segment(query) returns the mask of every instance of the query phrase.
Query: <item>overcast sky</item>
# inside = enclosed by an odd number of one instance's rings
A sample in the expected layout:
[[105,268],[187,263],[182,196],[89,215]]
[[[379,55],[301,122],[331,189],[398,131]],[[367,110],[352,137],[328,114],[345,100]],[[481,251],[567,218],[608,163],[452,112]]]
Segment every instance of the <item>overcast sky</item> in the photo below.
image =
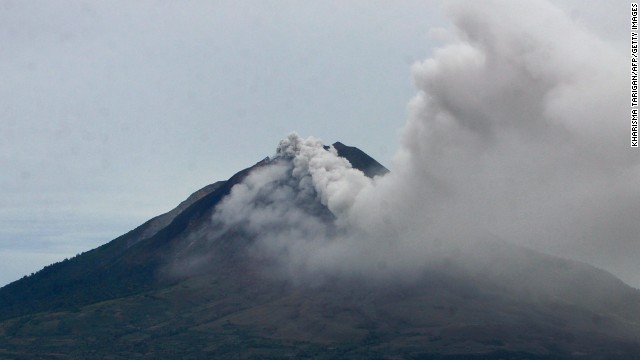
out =
[[[360,148],[388,166],[398,146],[399,131],[407,119],[407,104],[416,92],[411,80],[411,65],[428,57],[448,39],[438,28],[450,28],[440,1],[174,1],[0,1],[0,264],[0,286],[37,270],[43,266],[101,245],[156,215],[168,211],[195,190],[228,176],[274,153],[278,141],[294,130],[304,136],[312,135],[330,143],[338,140]],[[557,3],[568,15],[625,54],[627,50],[629,1],[575,1]]]

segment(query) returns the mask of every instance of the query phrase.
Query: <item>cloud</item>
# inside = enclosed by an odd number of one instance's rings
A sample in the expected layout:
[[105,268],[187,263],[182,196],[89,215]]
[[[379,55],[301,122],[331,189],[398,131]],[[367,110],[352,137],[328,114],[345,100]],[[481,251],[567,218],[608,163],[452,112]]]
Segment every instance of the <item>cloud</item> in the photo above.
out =
[[[414,79],[419,92],[410,105],[411,115],[404,131],[403,148],[394,167],[407,169],[397,183],[418,181],[433,178],[426,187],[447,195],[437,205],[438,223],[447,223],[447,218],[463,219],[455,230],[471,233],[481,228],[497,237],[560,255],[586,260],[614,271],[627,280],[639,282],[619,266],[620,255],[628,265],[633,260],[619,251],[634,243],[640,228],[629,216],[630,202],[638,202],[640,194],[636,186],[640,176],[638,158],[628,146],[626,72],[613,70],[625,68],[624,57],[547,2],[493,2],[455,3],[448,8],[458,41],[435,52],[434,56],[413,67]],[[435,206],[426,206],[425,211],[434,212]],[[442,191],[437,191],[435,184],[441,184]]]
[[[549,2],[486,1],[451,3],[447,9],[453,25],[448,44],[436,50],[431,57],[413,66],[412,73],[418,92],[409,105],[409,115],[390,174],[370,180],[337,155],[334,149],[325,150],[319,140],[291,135],[281,142],[273,165],[256,170],[241,184],[236,186],[218,210],[214,222],[229,226],[242,222],[258,240],[255,253],[276,257],[288,273],[298,275],[324,273],[375,274],[410,273],[450,252],[480,240],[497,239],[531,247],[545,252],[587,261],[611,271],[638,287],[637,267],[639,223],[633,219],[640,196],[640,161],[628,146],[626,73],[625,58]],[[317,200],[326,206],[332,216],[319,218],[320,208],[307,208]]]

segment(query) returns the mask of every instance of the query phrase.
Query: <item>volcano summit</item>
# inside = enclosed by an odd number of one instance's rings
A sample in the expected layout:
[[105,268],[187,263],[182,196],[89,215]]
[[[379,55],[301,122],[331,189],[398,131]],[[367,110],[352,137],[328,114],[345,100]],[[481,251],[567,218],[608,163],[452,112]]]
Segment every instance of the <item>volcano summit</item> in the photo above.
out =
[[526,359],[584,359],[631,358],[640,351],[640,292],[605,272],[586,264],[554,257],[503,241],[479,236],[468,241],[426,238],[393,216],[384,216],[386,209],[361,207],[359,197],[372,195],[390,172],[359,149],[338,143],[328,147],[315,140],[291,135],[280,143],[276,155],[198,191],[173,210],[96,249],[44,269],[0,289],[0,356],[6,358],[355,358],[478,359],[501,358]]

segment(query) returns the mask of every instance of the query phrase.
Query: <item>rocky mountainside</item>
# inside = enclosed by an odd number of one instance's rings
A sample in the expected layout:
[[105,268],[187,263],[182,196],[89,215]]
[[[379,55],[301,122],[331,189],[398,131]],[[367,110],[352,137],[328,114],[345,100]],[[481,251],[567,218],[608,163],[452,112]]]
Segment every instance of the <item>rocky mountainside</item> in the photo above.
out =
[[[259,359],[272,358],[364,359],[381,358],[434,359],[633,359],[640,351],[640,293],[606,272],[582,263],[561,259],[498,241],[470,244],[449,254],[406,281],[364,281],[356,277],[336,277],[316,282],[294,282],[265,273],[266,259],[249,255],[247,250],[260,234],[251,234],[240,226],[212,232],[212,219],[219,205],[252,171],[273,165],[275,160],[267,158],[227,179],[199,190],[173,210],[147,222],[103,246],[44,269],[0,289],[0,359],[130,358],[224,358]],[[388,170],[357,148],[334,143],[337,153],[368,176],[384,175]],[[320,202],[305,207],[322,221],[330,221],[332,214]],[[470,257],[479,259],[473,267],[464,260]]]

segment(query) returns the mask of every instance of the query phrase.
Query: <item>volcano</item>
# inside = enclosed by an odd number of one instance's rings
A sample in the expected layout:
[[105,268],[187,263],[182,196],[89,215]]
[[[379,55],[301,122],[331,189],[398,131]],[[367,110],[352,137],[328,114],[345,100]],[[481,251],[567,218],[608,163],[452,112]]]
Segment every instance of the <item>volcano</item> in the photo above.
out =
[[[255,246],[265,234],[252,230],[250,222],[239,222],[223,228],[218,223],[222,204],[254,173],[281,165],[288,175],[288,158],[267,158],[223,181],[218,181],[197,191],[171,211],[150,220],[131,231],[98,248],[50,266],[0,289],[0,359],[146,358],[217,358],[252,359],[285,358],[343,359],[632,359],[640,353],[640,292],[602,270],[580,262],[563,259],[498,240],[470,244],[434,261],[408,280],[367,281],[360,277],[327,276],[313,279],[293,280],[272,269],[280,269]],[[327,148],[369,178],[384,176],[389,170],[359,149],[338,142]],[[301,201],[299,209],[322,224],[331,224],[336,217],[313,193],[315,201]],[[286,230],[289,224],[269,224]],[[466,263],[469,258],[476,259],[473,267]]]

